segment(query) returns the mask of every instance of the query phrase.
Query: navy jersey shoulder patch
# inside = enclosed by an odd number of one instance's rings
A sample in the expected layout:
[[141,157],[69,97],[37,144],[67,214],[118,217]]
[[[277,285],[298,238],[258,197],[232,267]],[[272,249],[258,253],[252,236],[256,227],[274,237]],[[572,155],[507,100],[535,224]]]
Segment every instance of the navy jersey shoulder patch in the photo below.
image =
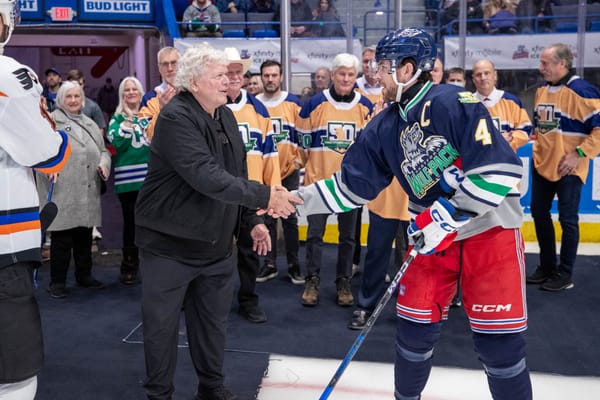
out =
[[458,101],[461,103],[478,103],[481,101],[474,96],[472,92],[466,91],[462,91],[464,92],[458,92]]

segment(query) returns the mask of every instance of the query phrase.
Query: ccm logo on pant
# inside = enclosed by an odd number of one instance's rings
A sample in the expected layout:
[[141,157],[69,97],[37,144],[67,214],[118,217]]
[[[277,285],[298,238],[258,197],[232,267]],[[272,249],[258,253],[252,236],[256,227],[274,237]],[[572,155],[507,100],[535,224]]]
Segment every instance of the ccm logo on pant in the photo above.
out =
[[477,312],[491,313],[498,312],[508,312],[511,310],[512,304],[502,305],[503,304],[492,305],[488,305],[474,304],[472,307],[472,311]]

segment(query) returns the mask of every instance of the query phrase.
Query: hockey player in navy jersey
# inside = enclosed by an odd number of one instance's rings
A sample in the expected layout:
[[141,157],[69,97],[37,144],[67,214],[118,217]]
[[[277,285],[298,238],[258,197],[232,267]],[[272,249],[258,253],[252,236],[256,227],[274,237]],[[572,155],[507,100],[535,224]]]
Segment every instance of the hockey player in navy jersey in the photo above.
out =
[[420,244],[416,257],[400,282],[397,300],[397,323],[395,377],[395,400],[419,399],[428,379],[432,365],[432,356],[459,279],[462,286],[464,307],[470,322],[475,349],[486,373],[492,397],[497,400],[527,400],[533,398],[522,332],[528,327],[524,285],[524,246],[520,230],[522,215],[517,187],[522,175],[522,163],[495,127],[487,110],[471,93],[452,85],[433,85],[430,74],[436,57],[435,43],[429,34],[417,28],[405,28],[386,35],[377,45],[378,76],[387,81],[386,90],[396,88],[395,102],[373,118],[346,153],[340,170],[329,179],[298,189],[305,205],[297,207],[300,214],[344,212],[364,204],[372,199],[396,177],[408,195],[412,221],[409,230],[410,237]]

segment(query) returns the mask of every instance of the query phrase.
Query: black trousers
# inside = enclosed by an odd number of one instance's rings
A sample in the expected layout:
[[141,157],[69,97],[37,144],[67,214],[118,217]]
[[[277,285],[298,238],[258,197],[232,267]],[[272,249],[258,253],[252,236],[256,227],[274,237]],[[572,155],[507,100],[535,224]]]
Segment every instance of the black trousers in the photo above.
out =
[[43,344],[40,314],[38,304],[34,296],[33,281],[33,262],[20,262],[0,269],[0,383],[15,383],[32,377],[38,374],[42,366],[43,360]]
[[253,251],[252,246],[253,242],[250,234],[251,228],[242,222],[237,242],[238,268],[240,283],[240,287],[238,293],[238,300],[240,307],[250,307],[258,305],[258,296],[256,293],[256,278],[258,274],[259,266],[259,256]]
[[51,232],[51,283],[65,284],[67,279],[67,274],[72,254],[75,264],[75,275],[76,279],[81,279],[91,275],[92,265],[92,228],[82,227],[77,227],[71,229]]
[[[298,217],[295,213],[286,218],[280,218],[282,225],[285,244],[287,264],[299,265],[298,255],[299,249]],[[276,260],[278,252],[277,246],[278,242],[277,231],[277,220],[267,215],[265,220],[270,232],[272,249],[265,257],[265,264],[271,264],[276,266]],[[282,185],[290,191],[298,189],[299,185],[299,171],[295,170],[292,174],[282,180]]]
[[[353,254],[355,242],[355,230],[357,214],[357,210],[355,209],[348,212],[337,214],[338,226],[338,254],[336,268],[336,280],[339,278],[350,278],[351,276]],[[320,274],[322,260],[323,246],[323,239],[329,214],[315,214],[307,216],[308,225],[308,229],[306,245],[307,267],[308,276]]]
[[360,265],[361,257],[361,253],[362,247],[361,243],[362,223],[362,217],[363,207],[361,207],[356,209],[357,211],[356,223],[355,234],[355,245],[353,255],[353,264]]
[[135,247],[135,220],[134,215],[136,200],[137,202],[138,191],[119,193],[118,196],[122,209],[123,223],[123,233],[122,238],[123,244],[123,248],[131,248]]
[[235,266],[234,258],[230,257],[214,264],[199,267],[155,255],[143,250],[141,252],[142,290],[142,312],[144,347],[147,377],[144,386],[148,399],[157,400],[170,400],[174,390],[173,380],[177,361],[179,321],[182,306],[186,304],[184,310],[190,355],[198,376],[199,384],[198,391],[202,388],[213,388],[223,384],[223,367],[227,320],[233,296],[233,282],[232,277]]

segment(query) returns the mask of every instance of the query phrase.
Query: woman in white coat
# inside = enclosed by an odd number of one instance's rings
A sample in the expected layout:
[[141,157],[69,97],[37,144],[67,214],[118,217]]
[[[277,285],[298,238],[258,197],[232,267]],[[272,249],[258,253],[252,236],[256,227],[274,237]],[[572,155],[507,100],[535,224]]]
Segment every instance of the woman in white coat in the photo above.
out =
[[[58,213],[48,230],[51,234],[51,282],[48,290],[53,298],[64,298],[67,294],[66,288],[67,272],[72,254],[75,265],[75,277],[78,284],[83,287],[99,289],[105,286],[92,276],[92,227],[101,225],[101,181],[108,179],[111,165],[110,154],[105,147],[103,137],[96,123],[82,113],[85,98],[83,89],[77,82],[67,81],[62,84],[57,94],[57,109],[52,113],[57,129],[67,133],[72,151],[70,159],[60,174],[54,186],[52,200],[58,205]],[[43,203],[49,188],[49,182],[46,176],[38,174],[38,190]]]

